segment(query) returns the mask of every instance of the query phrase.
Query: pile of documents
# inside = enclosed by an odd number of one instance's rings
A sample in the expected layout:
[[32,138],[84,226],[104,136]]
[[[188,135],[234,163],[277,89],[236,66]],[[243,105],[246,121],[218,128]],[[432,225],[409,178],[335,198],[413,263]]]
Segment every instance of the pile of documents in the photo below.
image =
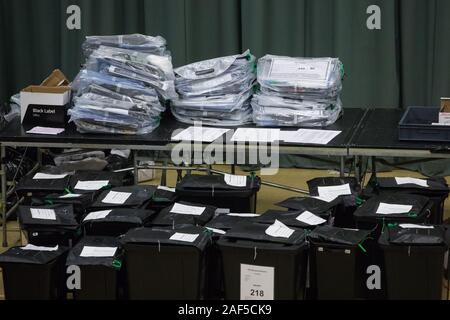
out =
[[297,58],[267,55],[258,60],[258,73],[257,78],[261,91],[254,95],[251,103],[253,110],[253,121],[260,126],[303,126],[312,127],[317,126],[324,127],[332,124],[340,117],[342,110],[342,105],[339,97],[342,89],[343,65],[337,58]]
[[77,76],[72,85],[74,106],[69,110],[70,120],[76,124],[78,131],[85,133],[89,132],[119,134],[147,134],[159,126],[161,113],[165,111],[165,101],[176,97],[174,82],[174,76],[170,53],[165,48],[165,40],[160,37],[150,37],[142,35],[125,35],[121,36],[88,37],[83,45],[83,50],[88,56],[84,67]]
[[155,37],[141,34],[130,34],[128,35],[95,36],[87,36],[84,43],[82,45],[82,49],[85,57],[89,57],[93,51],[103,45],[104,46],[120,48],[132,50],[144,53],[149,53],[157,55],[166,55],[170,54],[166,48],[166,40],[160,36]]
[[250,100],[255,82],[256,58],[247,50],[244,54],[222,57],[198,62],[175,69],[176,78],[175,83],[179,98],[172,100],[172,112],[178,121],[190,124],[201,121],[203,125],[236,126],[252,122]]

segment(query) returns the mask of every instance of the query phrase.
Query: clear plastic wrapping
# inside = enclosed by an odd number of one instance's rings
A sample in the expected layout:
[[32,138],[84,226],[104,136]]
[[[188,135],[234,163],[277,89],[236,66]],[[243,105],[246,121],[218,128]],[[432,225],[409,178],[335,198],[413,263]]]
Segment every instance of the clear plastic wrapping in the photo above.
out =
[[155,89],[164,99],[168,100],[177,97],[175,90],[173,68],[170,56],[161,56],[124,49],[101,46],[93,52],[86,63],[86,69],[89,70],[106,74],[117,77],[140,82]]
[[202,122],[203,125],[228,127],[233,126],[238,126],[246,124],[252,123],[252,110],[248,102],[246,102],[242,109],[238,109],[234,111],[229,112],[225,111],[224,112],[218,111],[208,111],[192,110],[180,108],[172,108],[172,113],[177,120],[183,123],[189,124],[193,124],[196,122]]
[[[290,101],[284,104],[275,97],[260,95],[255,95],[252,100],[253,116],[253,122],[259,126],[291,126],[296,127],[300,126],[309,127],[324,127],[333,124],[339,117],[342,113],[342,105],[340,99],[335,102],[323,103],[312,101],[308,101],[284,99]],[[269,104],[272,100],[273,104]],[[278,99],[283,100],[283,98]]]
[[296,58],[281,56],[267,55],[258,60],[257,80],[260,86],[260,91],[254,95],[251,103],[253,110],[253,121],[260,126],[287,126],[324,127],[335,123],[342,113],[342,103],[340,99],[340,93],[342,89],[343,65],[337,58]]
[[172,112],[179,121],[191,124],[197,121],[201,121],[206,125],[237,126],[251,122],[251,109],[249,103],[256,77],[255,74],[256,58],[248,50],[241,54],[211,59],[197,62],[175,69],[176,78],[175,83],[179,98],[172,100]]
[[316,98],[322,99],[327,98],[331,99],[336,98],[342,88],[342,84],[341,80],[343,67],[341,62],[336,58],[296,58],[281,56],[267,55],[258,60],[258,81],[261,86],[263,92],[268,92],[285,97],[291,97],[304,99],[309,98],[311,99]]
[[163,55],[171,55],[166,49],[166,41],[163,37],[159,36],[154,37],[140,34],[129,34],[127,35],[94,36],[87,36],[85,41],[82,46],[82,49],[85,57],[89,57],[92,52],[102,45],[111,47],[115,47],[133,50],[141,52]]
[[84,67],[79,73],[71,85],[74,92],[73,106],[68,112],[71,121],[75,123],[79,132],[86,133],[133,134],[145,134],[149,133],[159,126],[161,113],[165,111],[164,101],[178,97],[175,90],[173,69],[170,53],[165,49],[166,43],[165,39],[159,36],[153,37],[137,34],[113,36],[97,36],[87,37],[83,45],[83,50],[87,58]]

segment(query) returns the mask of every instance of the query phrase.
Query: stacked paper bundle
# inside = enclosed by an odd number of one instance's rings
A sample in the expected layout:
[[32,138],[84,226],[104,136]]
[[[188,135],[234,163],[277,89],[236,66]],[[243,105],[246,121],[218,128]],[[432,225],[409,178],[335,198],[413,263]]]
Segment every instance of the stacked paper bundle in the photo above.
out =
[[212,59],[198,62],[175,69],[176,78],[175,83],[179,98],[172,100],[172,112],[177,120],[190,124],[201,121],[205,125],[236,126],[252,122],[251,113],[250,98],[253,92],[253,87],[255,80],[256,59],[248,50],[242,54]]
[[142,35],[126,35],[124,36],[108,36],[88,37],[83,45],[83,50],[88,56],[84,67],[73,82],[72,87],[74,94],[74,106],[69,110],[70,120],[76,124],[78,131],[85,133],[87,132],[121,134],[144,134],[152,131],[159,126],[161,113],[165,110],[164,102],[177,96],[175,91],[173,70],[170,53],[165,48],[165,40],[161,37],[150,37]]
[[339,117],[342,111],[342,106],[340,98],[340,93],[342,89],[343,65],[337,58],[296,58],[270,55],[266,55],[258,61],[258,81],[261,91],[254,95],[252,100],[253,120],[258,126],[305,126],[313,127],[318,126],[323,127],[333,124]]

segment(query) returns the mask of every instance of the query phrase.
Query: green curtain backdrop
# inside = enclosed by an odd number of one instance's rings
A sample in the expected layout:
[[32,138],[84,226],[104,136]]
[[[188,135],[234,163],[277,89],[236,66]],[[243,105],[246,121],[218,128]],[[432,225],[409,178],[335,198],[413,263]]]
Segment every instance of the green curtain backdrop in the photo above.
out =
[[[450,96],[450,0],[444,0],[85,0],[0,0],[0,101],[7,101],[8,97],[27,85],[39,83],[55,68],[61,68],[71,79],[76,75],[82,62],[81,45],[86,35],[139,33],[164,36],[172,53],[174,65],[178,66],[198,60],[241,52],[248,48],[258,57],[268,53],[295,56],[337,56],[344,62],[346,73],[342,99],[345,107],[387,107],[398,108],[410,105],[438,105],[440,96]],[[66,8],[73,4],[78,5],[82,12],[81,30],[68,30],[66,26]],[[378,5],[381,9],[381,30],[370,30],[366,27],[367,9],[371,5]],[[288,165],[298,163],[296,157],[287,161]],[[420,164],[421,170],[427,171],[427,164]],[[436,163],[432,162],[430,168],[436,168]],[[429,171],[441,172],[443,168]],[[442,165],[449,168],[448,161]]]
[[[343,100],[346,107],[366,107],[370,106],[399,107],[410,105],[437,105],[441,96],[450,95],[450,18],[450,1],[446,0],[194,0],[0,0],[0,100],[4,101],[11,95],[30,83],[38,83],[54,68],[59,67],[71,77],[75,76],[82,62],[81,43],[86,35],[99,34],[120,34],[137,32],[152,35],[160,34],[166,38],[176,66],[202,59],[240,52],[248,48],[258,57],[267,53],[296,56],[337,56],[344,62],[347,75],[344,85]],[[66,25],[66,8],[74,3],[82,9],[81,30],[67,30]],[[381,30],[370,30],[366,28],[367,7],[373,3],[381,7]]]

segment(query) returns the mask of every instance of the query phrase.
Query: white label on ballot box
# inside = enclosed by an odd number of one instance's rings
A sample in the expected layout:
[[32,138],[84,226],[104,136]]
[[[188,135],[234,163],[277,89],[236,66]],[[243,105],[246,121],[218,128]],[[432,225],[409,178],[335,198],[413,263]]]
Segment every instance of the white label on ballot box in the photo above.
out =
[[104,210],[102,211],[98,211],[89,213],[84,219],[83,221],[96,220],[103,219],[110,214],[112,210]]
[[254,265],[240,264],[240,300],[274,300],[274,278],[275,268],[273,267],[258,266]]
[[176,189],[175,188],[171,188],[166,186],[158,186],[157,189],[170,192],[173,193],[177,192],[176,191]]
[[434,226],[428,226],[413,224],[399,224],[399,227],[405,229],[434,229]]
[[56,220],[56,215],[54,209],[47,209],[31,208],[30,210],[32,218],[34,219],[49,220]]
[[321,81],[326,79],[331,61],[297,61],[293,59],[289,59],[277,58],[272,61],[271,69],[269,74],[272,80],[296,80],[298,79],[303,80],[317,80]]
[[51,174],[41,173],[37,173],[33,176],[33,180],[37,180],[41,179],[42,180],[51,180],[62,179],[66,177],[68,175],[66,174]]
[[81,196],[81,194],[78,194],[71,193],[58,197],[61,199],[73,198],[77,198]]
[[408,184],[413,184],[428,188],[429,186],[427,180],[423,179],[406,177],[396,177],[395,179],[397,184],[399,185]]
[[132,193],[110,191],[107,195],[102,201],[103,203],[112,204],[124,204],[129,197],[130,197]]
[[175,233],[168,239],[179,241],[192,243],[193,242],[198,238],[199,234],[193,234],[179,233]]
[[384,214],[388,215],[389,214],[397,214],[408,213],[412,210],[413,206],[411,205],[387,204],[389,203],[380,203],[378,208],[376,212],[378,214]]
[[117,247],[100,247],[88,246],[84,246],[80,255],[80,257],[113,257],[117,251]]
[[94,180],[92,181],[78,181],[74,188],[74,189],[90,191],[94,191],[99,190],[109,184],[109,180]]
[[318,225],[322,224],[326,222],[326,220],[308,211],[305,211],[295,219],[306,224],[314,226],[314,225]]
[[203,213],[206,208],[204,207],[193,206],[185,205],[179,203],[175,203],[172,208],[170,212],[172,213],[188,215],[192,215],[199,216]]
[[23,250],[38,251],[57,251],[59,247],[56,245],[55,247],[51,247],[37,246],[30,244],[20,248]]
[[215,233],[220,234],[226,234],[226,231],[222,231],[224,230],[213,228],[207,227],[205,228]]
[[275,223],[268,227],[265,231],[266,234],[273,237],[284,238],[288,238],[293,234],[295,230],[291,229],[278,220],[275,220]]
[[227,185],[238,187],[246,187],[247,183],[247,177],[245,176],[239,175],[225,174],[224,176],[224,180]]
[[248,213],[230,213],[226,215],[230,216],[244,218],[248,218],[259,217],[259,215],[258,214]]
[[345,184],[343,185],[318,187],[319,198],[327,202],[331,202],[339,196],[344,195],[351,195],[351,191],[350,186],[349,184]]

